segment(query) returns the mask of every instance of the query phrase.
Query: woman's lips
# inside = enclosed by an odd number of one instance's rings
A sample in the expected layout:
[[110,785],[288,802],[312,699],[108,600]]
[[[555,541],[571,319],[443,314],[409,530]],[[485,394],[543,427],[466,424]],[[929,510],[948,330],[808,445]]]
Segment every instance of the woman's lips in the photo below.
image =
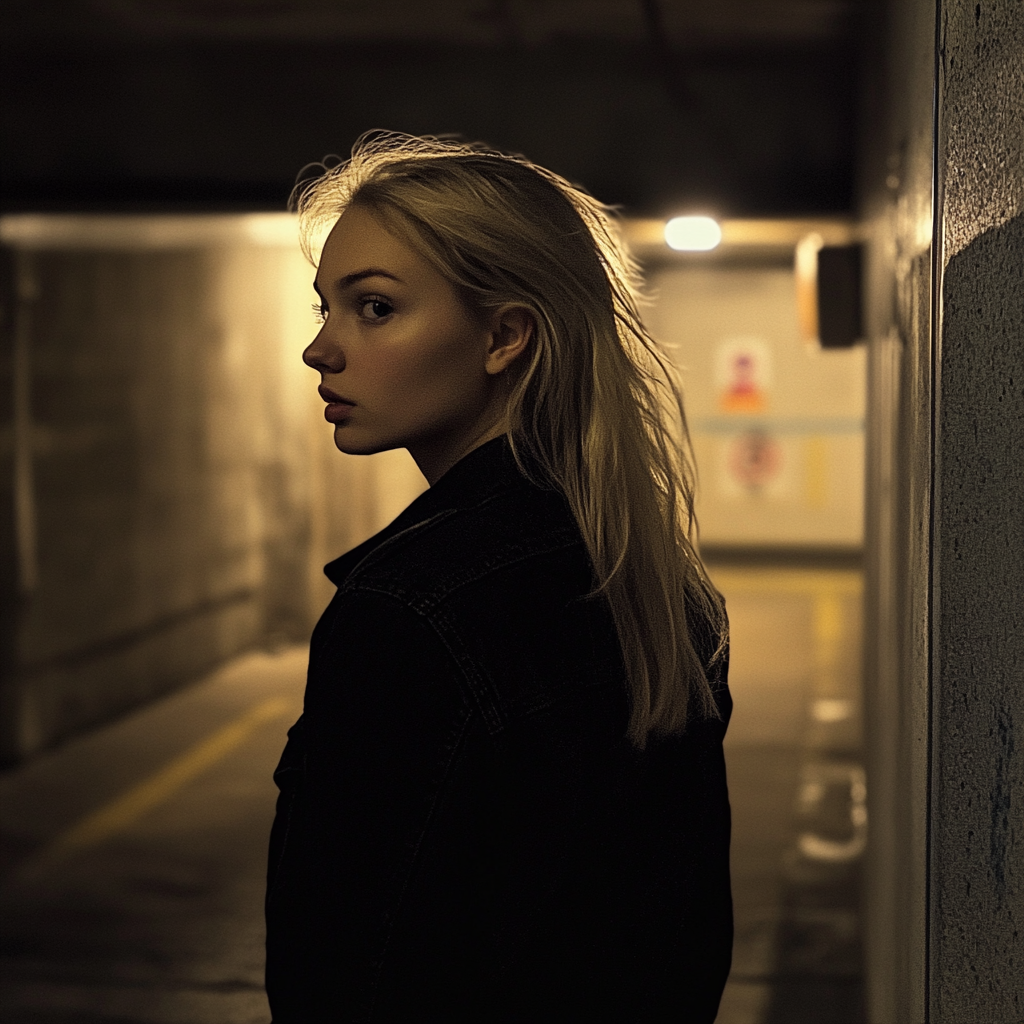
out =
[[323,385],[319,385],[318,391],[323,400],[328,403],[325,409],[325,418],[328,422],[337,423],[347,419],[355,403],[347,400]]
[[324,414],[327,421],[333,423],[339,423],[347,419],[351,411],[354,407],[354,403],[342,402],[331,402],[326,405]]

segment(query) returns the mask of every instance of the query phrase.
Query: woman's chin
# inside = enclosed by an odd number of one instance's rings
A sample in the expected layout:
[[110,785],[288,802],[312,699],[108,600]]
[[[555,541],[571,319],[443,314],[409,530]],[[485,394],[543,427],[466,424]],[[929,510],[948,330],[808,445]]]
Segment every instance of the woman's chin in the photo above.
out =
[[369,437],[364,433],[354,429],[348,424],[337,424],[334,430],[334,441],[336,448],[344,454],[355,455],[370,455],[400,447],[402,447],[401,443],[389,443],[378,438]]

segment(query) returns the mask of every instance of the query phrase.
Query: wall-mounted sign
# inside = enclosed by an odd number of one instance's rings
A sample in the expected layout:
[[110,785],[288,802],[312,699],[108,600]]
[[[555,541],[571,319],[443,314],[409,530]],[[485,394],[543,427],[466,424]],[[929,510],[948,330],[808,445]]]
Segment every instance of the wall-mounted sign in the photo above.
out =
[[716,353],[716,381],[720,410],[729,413],[749,414],[763,412],[767,409],[771,384],[771,350],[767,342],[758,338],[730,338],[719,344]]
[[784,465],[783,449],[778,440],[763,430],[754,430],[742,432],[728,442],[726,456],[726,471],[732,484],[749,493],[761,493],[780,481]]

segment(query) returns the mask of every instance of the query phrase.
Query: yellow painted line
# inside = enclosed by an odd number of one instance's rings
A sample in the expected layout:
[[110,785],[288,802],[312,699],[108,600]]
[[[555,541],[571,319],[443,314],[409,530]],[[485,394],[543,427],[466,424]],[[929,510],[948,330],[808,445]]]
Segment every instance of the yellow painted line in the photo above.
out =
[[62,861],[73,854],[98,845],[127,828],[138,819],[169,799],[195,778],[215,765],[244,742],[253,731],[266,722],[295,712],[293,703],[283,698],[274,698],[257,705],[240,718],[230,723],[186,751],[155,774],[80,821],[61,835],[18,873],[21,877]]

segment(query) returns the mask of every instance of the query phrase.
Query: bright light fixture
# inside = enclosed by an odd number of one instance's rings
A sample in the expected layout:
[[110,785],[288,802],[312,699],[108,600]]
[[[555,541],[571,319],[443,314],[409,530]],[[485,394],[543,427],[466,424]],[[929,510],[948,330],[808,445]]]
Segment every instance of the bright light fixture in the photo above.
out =
[[722,232],[720,226],[713,218],[705,216],[681,216],[670,219],[666,224],[664,232],[666,242],[670,248],[680,251],[707,251],[716,248],[722,240]]

